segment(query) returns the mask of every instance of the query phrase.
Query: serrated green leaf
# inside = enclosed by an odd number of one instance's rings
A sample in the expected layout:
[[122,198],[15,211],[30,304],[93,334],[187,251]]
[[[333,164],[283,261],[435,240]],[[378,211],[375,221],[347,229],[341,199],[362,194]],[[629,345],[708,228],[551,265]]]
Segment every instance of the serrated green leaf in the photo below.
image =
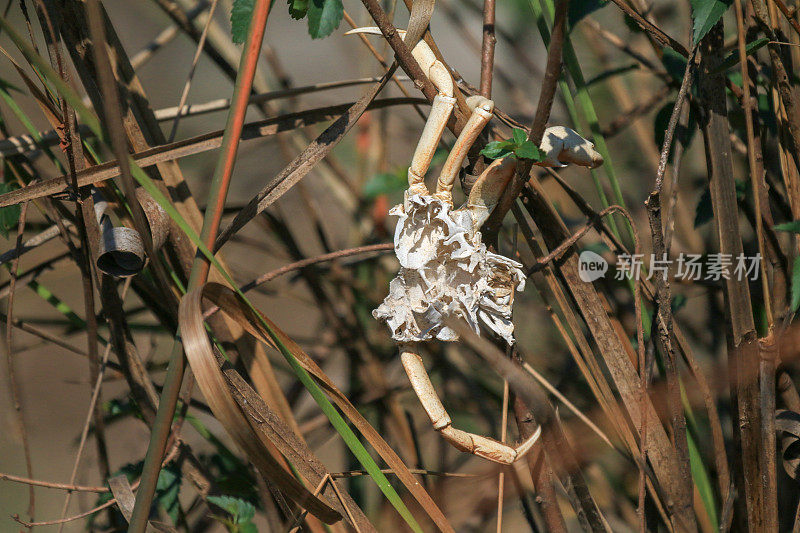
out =
[[247,522],[238,525],[238,533],[258,533],[258,529],[257,529],[256,525],[251,522]]
[[230,18],[232,38],[233,42],[237,44],[241,44],[245,41],[250,22],[252,18],[255,2],[255,0],[233,0],[233,4]]
[[774,230],[778,231],[797,233],[800,233],[800,220],[790,222],[781,224],[774,226]]
[[308,11],[309,5],[309,0],[288,0],[289,9],[289,13],[292,18],[296,20],[299,20],[305,17]]
[[538,162],[543,160],[544,156],[541,151],[532,141],[527,140],[521,144],[513,151],[518,158],[529,159]]
[[693,30],[693,42],[697,44],[720,19],[724,13],[732,4],[732,0],[690,0],[692,8]]
[[341,0],[309,0],[308,9],[308,27],[309,33],[313,39],[317,39],[326,37],[332,33],[338,27],[343,15],[344,10]]
[[251,521],[255,515],[255,507],[251,503],[244,500],[239,499],[237,502],[237,515],[238,523],[242,524]]
[[791,293],[791,307],[790,305],[791,312],[796,312],[800,306],[800,259],[796,258],[793,265],[792,270]]
[[241,500],[230,496],[222,495],[220,496],[209,496],[207,499],[208,502],[222,509],[235,518],[238,512],[238,502]]
[[480,154],[491,159],[499,159],[513,152],[514,143],[505,139],[504,141],[494,141],[490,142],[481,150]]
[[[0,235],[7,239],[9,235],[9,230],[15,227],[18,223],[21,211],[21,206],[19,204],[0,208]],[[3,194],[15,189],[16,187],[9,183],[0,182],[0,194]]]
[[244,524],[252,521],[255,514],[255,508],[253,504],[243,499],[224,495],[219,496],[211,496],[207,498],[208,502],[226,511],[231,517],[233,524]]
[[518,128],[513,128],[512,135],[513,142],[517,145],[522,145],[526,141],[528,136],[526,132],[522,129]]

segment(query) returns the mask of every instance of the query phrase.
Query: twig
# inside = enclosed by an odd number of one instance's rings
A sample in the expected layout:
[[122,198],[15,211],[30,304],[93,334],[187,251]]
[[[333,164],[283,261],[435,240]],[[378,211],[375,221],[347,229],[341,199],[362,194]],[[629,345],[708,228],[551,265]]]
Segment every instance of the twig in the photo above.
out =
[[689,51],[680,43],[668,35],[659,28],[648,21],[626,3],[622,0],[610,0],[616,5],[627,15],[633,19],[641,28],[663,46],[668,46],[685,57],[689,57]]
[[[676,450],[679,470],[675,475],[681,482],[682,490],[679,494],[682,501],[674,503],[686,508],[692,509],[692,492],[688,445],[686,433],[686,422],[683,413],[678,376],[676,352],[673,346],[673,319],[671,309],[670,285],[666,275],[656,276],[657,327],[661,349],[664,359],[671,416],[673,441]],[[692,83],[696,46],[689,55],[682,83],[665,134],[661,150],[654,186],[645,203],[650,225],[654,256],[660,260],[667,260],[667,255],[661,211],[661,195],[665,173],[675,131],[681,116],[682,107]],[[648,378],[647,365],[643,355],[644,346],[640,345],[640,368],[643,406],[647,394]],[[640,477],[639,510],[641,518],[640,528],[644,532],[646,525],[644,503],[645,475],[643,470]],[[646,435],[643,423],[639,429],[642,442],[642,458],[646,457]]]
[[[0,264],[13,260],[49,241],[59,235],[59,229],[55,224],[21,244],[21,246],[16,246],[0,255]],[[64,219],[64,227],[68,228],[72,228],[72,223]]]
[[229,225],[221,231],[211,249],[215,251],[219,250],[227,240],[289,190],[295,184],[309,173],[347,134],[366,110],[394,73],[397,67],[395,62],[379,81],[372,87],[336,121],[324,131],[300,154],[250,200],[245,208],[240,211]]
[[53,482],[31,479],[4,473],[0,473],[0,480],[2,480],[54,489],[82,492],[106,493],[111,491],[108,487],[90,486],[86,486]]
[[[25,459],[26,471],[29,478],[33,477],[30,443],[21,403],[19,385],[17,381],[14,369],[13,354],[13,316],[15,289],[20,258],[16,257],[10,270],[10,280],[5,333],[6,362],[9,384],[9,392],[13,408],[18,431],[20,432]],[[28,202],[22,205],[19,216],[16,243],[16,248],[19,249],[21,245],[27,216]],[[35,492],[33,486],[29,486],[28,499],[28,514],[31,520],[34,520],[35,504]]]
[[13,514],[11,518],[18,523],[28,528],[31,528],[39,526],[48,526],[57,525],[81,519],[96,513],[112,506],[117,503],[116,499],[112,499],[100,505],[82,513],[68,517],[55,520],[38,522],[28,522],[19,518],[19,515]]
[[[130,63],[133,69],[137,70],[153,57],[157,51],[170,42],[178,35],[179,27],[175,24],[171,24],[163,29],[152,41],[131,57]],[[208,3],[206,0],[201,0],[193,9],[187,12],[187,19],[191,22],[206,10]]]
[[[557,85],[561,74],[562,60],[562,51],[564,44],[566,32],[566,23],[569,0],[556,0],[555,13],[552,32],[548,51],[545,75],[541,86],[537,108],[528,138],[537,148],[541,143],[551,111]],[[503,218],[516,200],[528,179],[534,160],[526,159],[521,159],[517,163],[514,177],[506,187],[497,205],[483,226],[483,233],[488,243],[495,243]]]
[[[108,360],[113,343],[106,343],[105,350],[102,359],[99,363],[99,367],[96,373],[95,381],[92,392],[83,428],[81,434],[69,482],[71,484],[75,483],[78,473],[79,468],[85,445],[93,419],[96,421],[98,413],[97,406],[101,393],[103,380],[107,366]],[[71,493],[66,495],[62,510],[62,518],[64,518],[69,505]],[[132,282],[132,278],[127,278],[122,291],[122,298],[123,300]],[[96,341],[90,339],[90,341],[96,345]]]
[[481,64],[480,87],[481,95],[487,98],[491,98],[495,50],[496,39],[495,34],[495,0],[484,0],[483,13],[483,33],[481,55]]

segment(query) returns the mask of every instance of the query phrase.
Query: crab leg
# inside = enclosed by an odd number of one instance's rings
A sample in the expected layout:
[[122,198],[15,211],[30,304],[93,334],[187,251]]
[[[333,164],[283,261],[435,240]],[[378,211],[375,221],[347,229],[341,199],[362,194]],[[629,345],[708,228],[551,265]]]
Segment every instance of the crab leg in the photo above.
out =
[[472,187],[467,201],[461,209],[467,209],[470,213],[475,228],[480,228],[489,216],[491,211],[498,202],[509,181],[513,177],[516,166],[516,160],[507,157],[493,162],[483,171]]
[[[424,177],[429,167],[434,154],[455,104],[456,100],[453,96],[453,88],[452,79],[443,64],[437,60],[430,67],[428,73],[429,77],[439,92],[433,101],[430,113],[423,130],[414,153],[408,173],[409,187],[409,194],[420,194],[424,195],[428,193],[427,189],[424,183]],[[421,41],[419,47],[425,41]]]
[[472,107],[473,111],[447,158],[437,182],[437,190],[434,196],[447,203],[452,205],[452,190],[455,179],[471,147],[484,127],[492,118],[494,106],[494,102],[480,96],[472,96],[467,99],[467,103]]
[[445,439],[458,449],[504,465],[509,465],[527,453],[538,439],[541,433],[541,427],[526,440],[514,448],[489,438],[457,429],[452,426],[452,422],[433,386],[421,358],[417,353],[417,343],[406,343],[399,346],[402,362],[413,388],[430,419],[435,430],[442,434]]
[[[434,53],[423,39],[411,51],[421,68],[439,92],[432,102],[431,110],[415,150],[408,173],[409,187],[409,194],[427,195],[428,191],[424,183],[424,178],[455,104],[453,80],[448,70],[436,57]],[[380,30],[376,27],[362,27],[350,31],[345,34],[350,35],[358,33],[381,34]],[[401,36],[405,36],[405,31],[397,30]]]

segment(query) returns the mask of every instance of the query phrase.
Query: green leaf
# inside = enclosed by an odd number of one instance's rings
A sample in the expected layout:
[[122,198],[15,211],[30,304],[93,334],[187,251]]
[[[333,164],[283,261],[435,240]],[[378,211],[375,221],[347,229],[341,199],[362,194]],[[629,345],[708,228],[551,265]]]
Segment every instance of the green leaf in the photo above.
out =
[[255,0],[233,0],[233,5],[230,18],[231,24],[232,39],[234,43],[241,44],[245,41],[250,22],[252,18],[255,2]]
[[207,501],[226,511],[231,516],[233,524],[243,524],[251,521],[255,515],[255,508],[253,504],[245,500],[224,495],[220,496],[212,496],[208,497]]
[[383,194],[390,195],[404,190],[408,185],[408,181],[406,176],[407,168],[404,172],[386,173],[381,173],[376,175],[364,184],[362,191],[364,198],[370,200],[375,198]]
[[698,43],[713,27],[721,18],[724,13],[732,4],[732,0],[690,0],[692,8],[693,28],[693,42]]
[[332,33],[338,27],[343,15],[344,10],[341,0],[309,0],[308,11],[308,27],[309,33],[313,39],[317,39],[326,37]]
[[239,533],[258,533],[258,529],[257,529],[256,525],[251,522],[247,522],[238,525],[238,529]]
[[513,142],[517,145],[522,145],[526,141],[528,137],[527,133],[523,129],[517,128],[513,128],[512,136]]
[[608,0],[578,0],[569,2],[568,11],[567,22],[570,29],[574,27],[580,20],[592,13],[604,7],[608,4]]
[[237,513],[238,523],[243,523],[251,521],[255,515],[255,507],[249,502],[239,499],[241,500],[237,500]]
[[238,513],[238,503],[239,499],[230,496],[222,495],[220,496],[209,496],[207,499],[208,502],[224,510],[231,516],[236,517]]
[[800,306],[800,260],[795,259],[792,269],[791,294],[791,307],[790,305],[791,312],[796,312]]
[[710,221],[713,217],[713,210],[711,200],[710,192],[707,188],[702,194],[696,206],[694,222],[694,227],[696,228]]
[[514,144],[513,142],[506,140],[504,141],[493,141],[488,143],[480,153],[482,155],[490,159],[499,159],[513,152]]
[[309,0],[288,0],[289,9],[289,13],[292,18],[296,20],[299,20],[305,17],[308,11],[309,5]]
[[530,159],[536,162],[542,161],[544,159],[544,155],[536,145],[532,141],[526,140],[514,150],[515,155],[519,158]]
[[159,504],[166,512],[169,516],[173,523],[177,523],[180,510],[179,494],[181,483],[181,476],[180,471],[174,463],[172,463],[160,471],[157,482],[156,491],[156,497]]
[[[739,51],[737,49],[726,57],[723,61],[712,73],[719,73],[724,71],[739,64],[740,60]],[[762,37],[746,45],[745,50],[747,56],[751,55],[764,46],[769,43],[769,39],[765,37]]]
[[794,221],[777,225],[773,227],[777,231],[789,232],[796,233],[800,233],[800,220],[796,220],[798,221]]
[[[15,227],[18,223],[21,211],[21,206],[19,204],[0,208],[0,235],[7,239],[9,235],[9,230]],[[15,189],[16,187],[10,183],[0,182],[0,194],[3,194]]]
[[676,51],[670,48],[664,48],[661,60],[668,74],[674,79],[679,82],[682,81],[687,63],[687,59]]

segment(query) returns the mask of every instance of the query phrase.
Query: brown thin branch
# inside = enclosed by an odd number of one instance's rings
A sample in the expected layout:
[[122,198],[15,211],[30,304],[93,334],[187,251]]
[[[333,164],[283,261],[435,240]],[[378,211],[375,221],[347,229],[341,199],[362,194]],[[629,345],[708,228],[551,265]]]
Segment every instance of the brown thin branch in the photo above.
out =
[[495,35],[495,0],[484,0],[483,13],[483,32],[481,52],[481,64],[480,87],[481,95],[491,99],[496,38]]
[[627,15],[631,18],[647,33],[663,46],[668,46],[685,57],[689,57],[689,51],[680,43],[668,35],[659,28],[644,18],[623,0],[610,0]]
[[[548,53],[544,79],[541,86],[537,108],[527,140],[532,142],[538,147],[541,143],[550,114],[562,65],[562,52],[566,31],[566,22],[569,0],[556,0],[554,21]],[[533,160],[527,159],[520,159],[517,163],[514,177],[506,188],[500,200],[483,227],[483,232],[487,243],[495,243],[504,217],[528,180],[533,164]]]
[[92,486],[86,486],[37,480],[4,473],[0,473],[0,480],[2,480],[24,484],[54,489],[81,492],[105,493],[110,492],[110,489],[106,487]]
[[[16,256],[10,269],[10,280],[5,333],[6,364],[9,383],[9,392],[16,424],[21,437],[25,460],[26,472],[29,478],[33,477],[30,443],[21,403],[19,386],[14,369],[13,352],[13,317],[15,288],[20,258]],[[28,202],[22,205],[18,220],[16,248],[20,248],[27,218]],[[33,521],[35,509],[35,491],[31,485],[28,496],[28,515]]]
[[[672,303],[668,276],[656,276],[657,326],[658,337],[666,368],[667,387],[672,428],[673,442],[676,450],[679,470],[675,476],[682,482],[680,496],[683,501],[675,503],[692,509],[692,491],[688,445],[686,433],[686,422],[681,401],[677,365],[676,351],[673,345],[673,318],[671,308]],[[664,239],[664,229],[661,212],[661,196],[666,168],[673,139],[681,114],[682,107],[692,84],[696,46],[689,55],[680,90],[673,108],[662,145],[654,186],[645,203],[650,225],[654,257],[667,260],[667,245]],[[644,504],[644,473],[642,472],[640,482],[640,492],[639,509],[642,518],[641,527],[645,529]],[[645,361],[641,357],[640,366],[643,396],[647,394],[648,379]],[[645,437],[643,425],[639,430],[644,443]],[[643,443],[643,458],[646,456],[646,447]]]

